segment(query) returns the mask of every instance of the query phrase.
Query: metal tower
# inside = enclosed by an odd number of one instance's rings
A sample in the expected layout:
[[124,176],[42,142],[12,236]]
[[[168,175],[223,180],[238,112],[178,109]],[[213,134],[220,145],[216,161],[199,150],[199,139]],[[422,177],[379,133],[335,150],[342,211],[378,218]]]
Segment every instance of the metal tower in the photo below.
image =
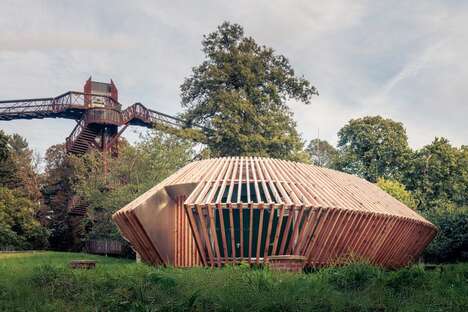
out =
[[136,125],[151,128],[158,124],[177,129],[190,127],[201,129],[198,125],[188,125],[184,120],[147,108],[140,103],[136,103],[124,109],[118,101],[118,91],[112,80],[108,83],[92,81],[91,76],[85,83],[83,92],[69,91],[56,97],[12,100],[0,101],[0,121],[23,119],[62,118],[76,120],[77,124],[70,134],[66,139],[66,148],[68,152],[79,155],[85,153],[91,148],[95,148],[107,154],[117,155],[117,140],[129,125]]

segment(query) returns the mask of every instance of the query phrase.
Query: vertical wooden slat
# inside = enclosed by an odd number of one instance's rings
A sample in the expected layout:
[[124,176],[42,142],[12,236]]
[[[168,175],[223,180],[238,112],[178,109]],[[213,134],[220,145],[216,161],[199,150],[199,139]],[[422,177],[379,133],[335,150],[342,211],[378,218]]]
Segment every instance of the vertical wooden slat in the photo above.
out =
[[253,230],[253,204],[251,203],[250,202],[248,206],[249,210],[249,245],[248,260],[249,264],[251,263],[252,255],[252,248]]
[[221,203],[218,203],[217,206],[218,213],[220,224],[222,241],[223,249],[224,262],[227,263],[228,261],[228,253],[226,235],[225,228],[223,211]]
[[329,224],[329,226],[324,234],[324,235],[321,240],[321,245],[319,249],[318,247],[318,253],[317,253],[315,258],[317,262],[318,263],[322,263],[322,254],[325,253],[328,248],[329,242],[332,238],[336,231],[336,227],[339,222],[341,219],[343,212],[343,210],[339,209],[341,210],[333,210],[333,219]]
[[243,204],[239,202],[237,205],[237,209],[239,210],[239,219],[240,227],[239,225],[240,239],[240,256],[243,260],[244,256],[244,238],[243,219]]
[[229,216],[230,225],[231,243],[231,257],[233,262],[236,262],[235,245],[235,241],[234,224],[233,211],[232,204],[230,203],[228,204]]
[[258,233],[257,242],[256,259],[256,263],[259,264],[260,258],[260,254],[262,235],[263,224],[264,210],[264,204],[262,203],[260,203],[258,208],[260,216],[259,219]]
[[273,218],[274,220],[275,209],[274,204],[270,204],[269,207],[270,207],[269,211],[270,211],[269,215],[268,226],[266,236],[266,240],[264,250],[264,262],[267,263],[268,263],[269,248],[270,242],[270,235],[271,237]]
[[320,222],[322,217],[325,213],[323,209],[319,207],[314,211],[313,218],[310,222],[310,223],[307,235],[306,233],[306,238],[302,247],[301,248],[300,254],[301,254],[307,257],[309,256],[309,248],[315,241],[315,237],[314,235]]
[[[240,256],[243,260],[244,256],[244,239],[243,218],[243,204],[241,200],[242,196],[243,174],[243,168],[244,164],[243,162],[244,158],[240,158],[239,171],[239,175],[237,180],[238,182],[237,203],[237,208],[239,211],[239,222],[240,244]],[[248,184],[247,187],[249,187]]]
[[296,221],[294,225],[291,238],[289,242],[289,245],[287,249],[287,253],[290,254],[291,254],[296,244],[296,240],[299,230],[300,225],[301,223],[302,217],[304,213],[304,205],[301,205],[298,216],[296,217]]
[[287,222],[284,230],[281,244],[279,254],[282,255],[284,254],[288,236],[292,222],[293,218],[294,220],[295,208],[297,208],[293,205],[289,207],[289,210]]
[[189,218],[189,222],[195,239],[198,251],[203,265],[207,265],[207,263],[203,245],[202,242],[199,231],[198,230],[194,216],[193,217],[192,207],[191,207],[187,205],[185,208],[187,214]]
[[277,225],[273,244],[272,255],[277,255],[277,251],[278,243],[282,226],[283,219],[284,215],[285,206],[286,205],[282,204],[279,209],[279,216]]
[[332,209],[327,209],[323,208],[325,209],[321,209],[320,214],[317,219],[316,224],[311,235],[311,238],[308,245],[306,250],[305,255],[307,258],[307,264],[311,265],[312,263],[312,259],[316,250],[315,247],[317,243],[321,238],[321,234],[322,230],[329,219],[329,216],[332,211]]
[[307,217],[304,223],[303,227],[300,232],[297,243],[293,250],[293,255],[298,255],[302,254],[300,252],[301,250],[308,233],[310,229],[311,223],[313,219],[314,213],[314,209],[310,208],[308,209],[307,210]]
[[206,208],[208,211],[210,223],[212,242],[214,245],[215,252],[216,256],[216,260],[219,268],[220,266],[221,268],[221,257],[218,243],[216,230],[214,214],[214,209],[213,205],[208,204]]

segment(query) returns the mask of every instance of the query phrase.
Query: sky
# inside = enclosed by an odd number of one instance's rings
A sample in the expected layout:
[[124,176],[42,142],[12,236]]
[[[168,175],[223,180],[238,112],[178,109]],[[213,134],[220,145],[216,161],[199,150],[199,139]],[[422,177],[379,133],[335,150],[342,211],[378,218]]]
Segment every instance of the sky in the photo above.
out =
[[[201,42],[203,35],[212,32],[224,21],[242,24],[246,34],[287,57],[297,73],[310,81],[320,91],[320,96],[314,97],[309,105],[292,101],[288,103],[298,123],[298,129],[306,141],[318,137],[336,144],[338,130],[351,119],[371,115],[380,115],[404,123],[411,147],[418,148],[430,143],[436,137],[447,137],[456,147],[468,143],[468,1],[337,1],[333,0],[237,1],[105,1],[1,0],[0,5],[0,100],[55,96],[69,90],[81,91],[85,81],[89,76],[98,81],[114,80],[119,90],[119,101],[125,106],[140,102],[152,109],[171,114],[181,112],[179,87],[192,68],[202,62]],[[75,125],[73,120],[46,119],[36,120],[0,121],[0,129],[26,137],[32,149],[41,154],[51,145],[63,142]],[[134,127],[124,135],[134,141],[141,130]]]

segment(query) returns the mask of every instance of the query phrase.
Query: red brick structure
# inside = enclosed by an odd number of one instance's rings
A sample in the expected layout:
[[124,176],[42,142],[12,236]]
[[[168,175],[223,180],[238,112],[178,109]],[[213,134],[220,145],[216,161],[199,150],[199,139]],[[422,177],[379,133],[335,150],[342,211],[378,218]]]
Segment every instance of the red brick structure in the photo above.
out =
[[305,256],[293,255],[284,255],[280,256],[270,256],[269,259],[268,265],[271,270],[277,271],[298,272],[302,272],[305,264],[306,258]]

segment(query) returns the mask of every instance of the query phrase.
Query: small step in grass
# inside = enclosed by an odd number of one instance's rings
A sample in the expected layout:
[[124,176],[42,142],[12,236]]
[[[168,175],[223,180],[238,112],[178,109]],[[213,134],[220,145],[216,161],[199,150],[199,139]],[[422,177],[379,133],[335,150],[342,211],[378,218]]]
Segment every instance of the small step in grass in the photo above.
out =
[[[76,253],[46,252],[0,253],[0,311],[468,311],[468,263],[446,265],[425,270],[420,264],[395,271],[387,271],[362,263],[353,263],[343,267],[329,268],[306,274],[285,273],[251,269],[245,266],[231,266],[221,269],[194,268],[190,269],[156,268],[126,260]],[[69,261],[82,259],[97,261],[96,270],[74,270],[69,268]]]

